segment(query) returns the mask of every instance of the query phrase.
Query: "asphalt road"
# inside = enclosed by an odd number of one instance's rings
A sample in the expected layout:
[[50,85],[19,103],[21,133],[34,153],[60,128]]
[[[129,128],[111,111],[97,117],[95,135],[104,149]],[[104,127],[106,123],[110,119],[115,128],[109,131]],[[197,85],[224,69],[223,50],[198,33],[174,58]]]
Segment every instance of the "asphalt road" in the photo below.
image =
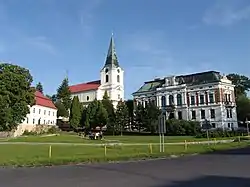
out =
[[211,154],[191,156],[173,159],[124,163],[87,165],[65,166],[42,168],[18,168],[20,169],[4,168],[0,168],[0,187],[70,187],[214,187],[250,187],[250,148],[243,149],[227,151],[223,151]]

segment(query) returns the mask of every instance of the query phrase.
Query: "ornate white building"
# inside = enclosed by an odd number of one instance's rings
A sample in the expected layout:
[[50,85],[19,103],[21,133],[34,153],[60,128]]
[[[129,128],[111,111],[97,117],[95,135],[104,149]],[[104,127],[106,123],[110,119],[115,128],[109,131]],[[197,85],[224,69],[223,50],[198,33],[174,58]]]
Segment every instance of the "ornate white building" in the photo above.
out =
[[90,82],[73,85],[72,85],[68,88],[70,88],[72,99],[74,96],[78,96],[80,102],[84,104],[85,105],[87,105],[95,99],[100,100],[102,100],[105,91],[107,91],[108,95],[113,104],[115,108],[120,100],[124,100],[124,70],[120,67],[116,53],[114,40],[113,35],[112,35],[110,43],[106,60],[104,65],[100,72],[100,80],[92,81]]
[[202,122],[207,121],[215,128],[228,128],[230,129],[238,127],[234,89],[234,86],[230,80],[225,76],[220,75],[220,73],[215,71],[207,71],[209,72],[204,72],[186,75],[174,76],[167,77],[146,82],[144,84],[140,89],[133,94],[135,102],[138,104],[139,102],[144,105],[149,101],[153,102],[162,109],[168,120],[169,119],[173,118],[187,120],[193,120]]

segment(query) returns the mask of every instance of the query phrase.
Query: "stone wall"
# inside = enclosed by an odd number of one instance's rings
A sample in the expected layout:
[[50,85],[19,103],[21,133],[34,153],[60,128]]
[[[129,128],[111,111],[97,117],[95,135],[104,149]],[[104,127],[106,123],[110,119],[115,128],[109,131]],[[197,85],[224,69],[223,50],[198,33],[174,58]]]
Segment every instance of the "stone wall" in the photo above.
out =
[[15,137],[20,136],[25,132],[23,131],[33,132],[37,132],[37,134],[39,134],[43,132],[47,132],[50,128],[56,126],[54,125],[28,125],[20,124],[15,131],[13,136]]

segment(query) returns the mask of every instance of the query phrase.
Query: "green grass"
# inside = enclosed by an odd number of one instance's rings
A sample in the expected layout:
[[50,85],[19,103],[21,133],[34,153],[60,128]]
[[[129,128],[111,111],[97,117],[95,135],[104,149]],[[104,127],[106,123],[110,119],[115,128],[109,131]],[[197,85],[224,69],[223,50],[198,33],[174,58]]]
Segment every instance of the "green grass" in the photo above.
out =
[[[46,136],[48,137],[34,136],[22,137],[2,140],[1,142],[5,141],[8,144],[0,144],[0,165],[24,166],[52,165],[87,162],[94,162],[113,161],[150,158],[163,157],[171,155],[178,155],[208,152],[220,149],[227,149],[237,147],[241,147],[250,145],[249,143],[237,142],[225,144],[197,145],[189,145],[186,151],[184,145],[165,145],[165,153],[159,153],[159,145],[152,145],[152,153],[150,147],[150,143],[159,143],[159,136],[105,136],[105,141],[84,139],[79,136],[70,134],[62,134],[58,136]],[[49,143],[80,143],[95,144],[106,143],[106,141],[125,143],[144,143],[148,145],[118,145],[112,146],[110,145],[106,146],[106,156],[105,153],[105,147],[96,145],[74,145],[70,144],[62,145],[51,145],[52,149],[52,157],[49,159],[49,149],[50,145],[41,144],[32,145],[26,144],[19,145],[10,143],[17,142],[36,142],[40,143],[44,142]],[[196,139],[193,137],[184,136],[182,137],[165,137],[165,142],[184,142],[185,140],[190,141],[197,141],[208,140],[206,139]]]
[[152,145],[152,153],[149,146],[145,145],[129,146],[110,146],[106,147],[106,157],[105,154],[105,146],[91,146],[55,145],[51,146],[52,153],[49,159],[49,145],[16,145],[10,144],[4,145],[0,145],[0,165],[5,166],[9,165],[18,166],[28,166],[51,165],[65,164],[72,163],[93,162],[114,161],[125,160],[149,158],[150,157],[152,158],[173,155],[179,155],[195,153],[201,153],[208,152],[221,149],[226,149],[246,146],[250,145],[249,143],[240,142],[242,143],[235,142],[233,143],[225,144],[209,145],[189,145],[186,151],[184,145],[169,145],[165,146],[165,152],[160,154],[158,145]]
[[[100,141],[101,140],[95,140],[95,141],[83,138],[77,135],[71,134],[61,134],[57,136],[47,136],[43,137],[39,136],[33,136],[14,138],[15,139],[2,140],[0,141],[19,142],[36,142],[65,143],[85,143],[89,144],[101,143],[109,142],[130,143],[159,143],[159,136],[106,136],[105,135],[104,140]],[[202,138],[198,139],[194,137],[190,136],[165,136],[165,142],[168,143],[172,142],[176,142],[193,141],[204,141],[208,140],[206,138]],[[225,138],[218,138],[221,139],[227,139]]]

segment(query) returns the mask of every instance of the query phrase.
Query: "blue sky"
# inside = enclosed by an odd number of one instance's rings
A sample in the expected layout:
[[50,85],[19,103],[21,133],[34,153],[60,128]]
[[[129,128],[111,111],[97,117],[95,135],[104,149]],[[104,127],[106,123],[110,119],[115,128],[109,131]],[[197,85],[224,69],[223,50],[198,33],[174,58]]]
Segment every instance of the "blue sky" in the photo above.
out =
[[250,76],[250,0],[211,0],[207,1],[195,0],[75,0],[0,0],[0,60],[17,64],[30,69],[34,79],[34,84],[41,80],[46,93],[51,94],[55,93],[57,88],[68,71],[71,84],[79,83],[99,79],[99,72],[105,61],[112,30],[114,34],[118,57],[121,65],[125,71],[125,98],[131,98],[131,93],[136,90],[146,81],[158,77],[176,74],[183,74],[209,70],[216,70],[225,73],[235,72]]

